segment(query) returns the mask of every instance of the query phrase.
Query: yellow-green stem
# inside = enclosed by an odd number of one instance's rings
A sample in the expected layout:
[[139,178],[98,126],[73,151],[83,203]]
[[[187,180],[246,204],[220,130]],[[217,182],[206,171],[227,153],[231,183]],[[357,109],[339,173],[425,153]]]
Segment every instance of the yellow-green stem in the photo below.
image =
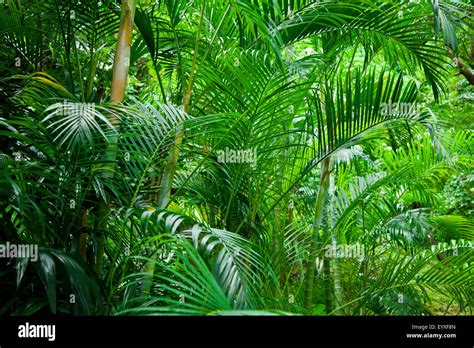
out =
[[[117,49],[115,53],[111,91],[111,103],[116,104],[120,103],[124,100],[126,86],[130,63],[131,49],[133,29],[134,18],[137,0],[122,0],[122,8],[120,25],[118,35]],[[94,267],[96,272],[99,276],[102,265],[105,248],[105,235],[107,231],[107,216],[110,210],[106,201],[99,204],[98,212],[96,233],[97,231],[97,250],[96,259]],[[109,143],[106,155],[108,164],[104,169],[104,177],[113,178],[113,173],[117,152],[117,139],[115,139]],[[109,119],[112,125],[117,129],[120,125],[120,119],[115,115],[110,115]]]
[[316,265],[317,252],[319,243],[319,232],[321,224],[324,202],[328,185],[330,169],[330,164],[331,158],[327,157],[322,164],[320,181],[316,201],[312,232],[310,249],[309,262],[305,278],[305,285],[304,302],[306,310],[310,312],[312,308],[313,290]]
[[[161,181],[161,188],[158,199],[158,205],[161,209],[165,209],[168,205],[170,200],[171,191],[176,171],[178,156],[179,158],[179,149],[182,143],[184,136],[184,129],[182,124],[180,124],[177,129],[175,139],[170,149],[166,168]],[[188,85],[183,100],[183,109],[185,113],[189,113],[190,107],[191,96],[193,88],[196,63],[199,47],[200,34],[204,18],[206,0],[203,0],[201,10],[200,20],[197,33]],[[150,294],[155,268],[156,252],[153,252],[145,267],[145,278],[142,292],[145,296]]]

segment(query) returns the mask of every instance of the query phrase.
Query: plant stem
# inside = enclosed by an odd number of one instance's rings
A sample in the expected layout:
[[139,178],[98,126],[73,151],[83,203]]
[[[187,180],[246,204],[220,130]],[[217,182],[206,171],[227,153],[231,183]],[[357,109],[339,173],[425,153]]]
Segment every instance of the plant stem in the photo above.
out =
[[[331,301],[334,297],[336,307],[338,308],[335,311],[337,314],[344,315],[344,309],[340,307],[342,304],[343,295],[342,288],[342,282],[340,270],[337,257],[333,255],[333,257],[328,259],[330,272],[333,280],[333,284],[331,284],[331,291],[333,291],[334,295],[331,292]],[[335,228],[334,229],[335,221],[330,220],[329,215],[327,219],[328,223],[328,237],[330,236],[331,241],[332,245],[336,245],[338,241],[337,236],[337,232]],[[335,176],[331,171],[329,178],[329,195],[331,198],[334,197],[336,188],[335,181]],[[329,314],[334,311],[334,304],[331,302],[329,306],[326,306],[326,312],[329,316]],[[333,207],[333,202],[329,200],[328,204]]]
[[[123,101],[125,95],[125,91],[129,69],[130,61],[132,38],[135,9],[137,4],[137,0],[122,0],[122,7],[121,18],[118,36],[118,42],[114,60],[111,94],[111,104],[117,104]],[[106,201],[100,203],[98,208],[97,225],[96,231],[97,235],[97,252],[95,264],[95,271],[99,277],[105,249],[105,235],[107,228],[107,217],[110,209]],[[108,178],[113,178],[113,174],[117,153],[117,147],[118,139],[114,138],[110,143],[106,151],[107,163],[104,169],[104,176]],[[109,115],[109,119],[112,125],[117,129],[120,125],[120,119],[115,115]]]
[[81,224],[79,240],[78,249],[78,256],[86,262],[86,248],[88,236],[88,227],[87,222],[88,214],[87,210],[84,210],[84,212],[81,218]]
[[317,195],[311,240],[309,260],[309,264],[307,270],[305,280],[305,285],[304,302],[306,310],[310,312],[312,307],[313,289],[316,264],[317,251],[319,242],[319,232],[321,224],[323,210],[330,170],[329,170],[331,158],[328,157],[322,161],[320,182]]
[[333,282],[331,272],[331,259],[326,257],[325,257],[323,261],[324,273],[324,290],[326,310],[326,314],[332,313],[333,309]]
[[[177,128],[175,139],[170,149],[166,168],[162,178],[161,187],[158,199],[158,204],[159,208],[164,209],[168,206],[170,199],[171,191],[177,166],[177,162],[179,155],[179,149],[184,137],[184,128],[182,123]],[[190,74],[188,85],[183,100],[183,109],[185,113],[189,113],[190,109],[190,104],[194,81],[197,55],[198,55],[200,35],[204,19],[206,0],[202,0],[202,4],[200,17],[194,49]],[[142,293],[146,296],[150,294],[155,267],[156,252],[153,252],[145,267],[145,274],[146,272]]]
[[[129,69],[130,62],[133,26],[136,4],[136,0],[122,0],[122,7],[121,18],[118,36],[118,42],[114,60],[111,94],[111,104],[117,104],[123,101],[125,95],[125,91]],[[119,120],[114,116],[114,120],[118,124]]]

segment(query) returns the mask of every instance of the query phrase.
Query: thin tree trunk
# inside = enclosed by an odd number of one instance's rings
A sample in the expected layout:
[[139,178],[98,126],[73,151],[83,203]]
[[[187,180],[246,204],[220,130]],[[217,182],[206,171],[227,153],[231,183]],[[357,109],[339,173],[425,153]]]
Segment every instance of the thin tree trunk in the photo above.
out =
[[[130,62],[133,27],[135,12],[137,1],[135,0],[122,0],[122,8],[121,19],[118,36],[118,42],[114,61],[112,82],[111,95],[111,103],[116,104],[122,102],[124,98],[129,70]],[[118,126],[119,121],[116,117],[113,118]]]
[[[275,270],[276,274],[280,274],[281,267],[282,261],[282,254],[284,238],[284,223],[282,223],[282,216],[281,218],[282,211],[281,207],[282,201],[274,207],[274,222],[272,247],[273,261],[273,269]],[[282,184],[283,172],[283,164],[279,162],[278,175],[276,179],[276,184],[278,192],[283,192]],[[279,280],[282,281],[281,277]]]
[[[114,61],[111,91],[111,104],[117,104],[123,101],[125,94],[127,79],[129,71],[134,18],[137,0],[122,0],[122,8],[120,25],[118,35],[118,41]],[[107,228],[107,216],[110,210],[107,202],[101,202],[98,209],[96,236],[97,236],[97,250],[95,266],[96,273],[100,276],[105,248],[105,236]],[[112,179],[117,153],[117,146],[118,138],[113,138],[106,152],[107,165],[104,169],[104,176]],[[115,128],[119,128],[120,124],[119,117],[110,114],[109,119],[111,123]]]
[[[344,311],[340,307],[342,304],[343,293],[342,290],[342,282],[339,264],[337,255],[333,255],[333,257],[329,259],[329,265],[333,282],[331,286],[334,293],[335,305],[337,309],[336,313],[340,315],[344,315]],[[332,245],[336,245],[338,241],[337,240],[337,234],[334,228],[335,223],[333,219],[333,214],[328,219],[328,226]],[[329,194],[331,198],[334,197],[335,192],[336,188],[335,183],[335,176],[330,172],[329,181]],[[332,312],[334,306],[331,302],[331,305],[326,308],[328,314]],[[331,201],[328,203],[332,206]]]
[[323,260],[323,264],[324,270],[323,268],[324,278],[324,293],[326,309],[326,314],[332,313],[333,309],[333,284],[331,265],[331,258],[326,257],[325,256]]
[[[340,269],[337,257],[336,257],[332,259],[332,267],[334,283],[334,293],[336,302],[337,310],[337,314],[341,315],[345,314],[343,309],[339,307],[343,304],[343,298],[342,281],[341,276]],[[337,244],[337,240],[336,235],[333,231],[332,236],[332,242]]]
[[162,178],[161,184],[161,188],[158,199],[158,205],[161,209],[165,209],[168,205],[170,200],[171,191],[177,166],[177,162],[179,155],[179,148],[182,143],[184,136],[184,132],[182,124],[180,124],[177,129],[177,133],[174,141],[170,149],[169,155],[166,168]]
[[[326,253],[322,255],[323,263],[323,286],[324,292],[325,310],[328,315],[332,312],[334,307],[333,303],[334,293],[333,283],[334,279],[333,274],[333,262],[335,262],[337,258],[337,255],[326,255]],[[330,224],[328,204],[323,209],[326,216],[326,220],[324,232],[324,241],[328,240],[330,236],[331,226]],[[329,192],[332,196],[334,187],[333,176],[329,173]]]
[[[161,209],[165,209],[168,205],[170,201],[170,197],[176,171],[180,148],[184,137],[184,128],[181,123],[177,128],[177,130],[174,142],[171,146],[164,174],[162,175],[161,188],[158,199],[158,205]],[[190,103],[194,82],[194,78],[196,66],[196,60],[198,55],[200,35],[204,17],[206,0],[202,0],[200,19],[195,44],[189,80],[188,85],[183,100],[183,109],[186,114],[190,112]],[[153,252],[145,267],[145,278],[142,292],[145,296],[150,294],[155,268],[156,253]]]
[[[333,311],[333,299],[334,295],[333,282],[333,271],[332,264],[336,259],[338,255],[327,255],[325,252],[322,256],[323,262],[323,286],[324,292],[325,310],[328,315]],[[326,215],[324,232],[323,237],[324,241],[328,240],[330,236],[331,226],[331,222],[329,216],[329,208],[327,203],[323,209],[323,211]],[[329,184],[328,190],[330,195],[334,194],[333,193],[334,177],[329,173]]]
[[94,78],[96,73],[97,67],[97,59],[94,52],[93,54],[92,52],[91,59],[89,65],[89,72],[86,83],[86,97],[88,100],[91,96],[93,91],[94,82]]
[[87,241],[89,236],[88,231],[88,223],[87,225],[88,213],[86,209],[81,217],[81,221],[80,226],[81,224],[80,233],[78,247],[78,254],[81,259],[82,259],[86,262],[87,261],[86,256],[86,251]]
[[[286,209],[286,217],[285,226],[291,226],[293,222],[293,202],[291,201],[287,204]],[[281,281],[285,281],[287,280],[288,266],[287,262],[283,262],[280,266],[280,276],[279,276]],[[283,234],[282,247],[284,246],[284,232]]]
[[316,200],[314,220],[313,221],[313,226],[310,249],[309,262],[306,274],[305,281],[305,289],[304,302],[306,310],[310,312],[312,308],[313,289],[316,265],[317,251],[319,243],[319,231],[321,224],[323,210],[330,170],[329,170],[331,159],[332,158],[328,157],[322,162],[320,182]]

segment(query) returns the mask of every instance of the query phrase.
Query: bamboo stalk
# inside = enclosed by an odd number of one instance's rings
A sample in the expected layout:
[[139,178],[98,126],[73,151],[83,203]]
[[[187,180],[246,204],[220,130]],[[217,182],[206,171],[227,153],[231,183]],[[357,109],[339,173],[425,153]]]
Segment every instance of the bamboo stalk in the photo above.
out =
[[[111,103],[116,104],[122,102],[124,98],[130,62],[133,27],[135,12],[137,1],[135,0],[122,0],[122,7],[121,18],[118,36],[118,42],[114,61],[111,94]],[[114,115],[112,117],[118,125],[120,121]]]
[[[333,282],[331,289],[334,293],[335,304],[337,307],[336,313],[340,315],[344,315],[344,310],[342,307],[341,309],[343,297],[342,282],[339,263],[337,257],[329,258],[329,266]],[[330,221],[328,216],[328,237],[330,233],[331,241],[333,245],[337,244],[337,233],[334,227],[334,221]],[[331,198],[334,197],[335,192],[336,188],[335,183],[335,176],[330,172],[329,179],[329,194]],[[332,312],[334,307],[331,302],[331,305],[326,307],[326,313],[328,314]],[[328,202],[332,205],[332,201]]]
[[[274,218],[275,220],[273,232],[272,250],[273,258],[273,267],[275,271],[279,276],[279,280],[283,282],[283,278],[281,278],[282,262],[282,256],[284,241],[284,237],[285,225],[282,220],[282,213],[281,204],[277,204],[274,208]],[[278,192],[283,192],[282,184],[283,185],[282,179],[284,174],[283,171],[283,164],[278,162],[278,175],[276,179],[276,184]]]
[[306,310],[310,313],[312,306],[312,302],[314,281],[316,266],[317,251],[319,243],[319,229],[320,229],[326,192],[328,186],[328,182],[330,170],[329,170],[331,159],[329,156],[322,162],[320,182],[316,200],[315,213],[313,222],[313,226],[310,249],[309,262],[305,279],[305,285],[304,302]]
[[87,241],[89,236],[88,231],[88,226],[87,222],[88,214],[87,210],[85,210],[81,218],[81,224],[80,222],[81,227],[80,232],[78,247],[78,256],[86,262],[86,249]]
[[[170,149],[166,167],[161,182],[161,188],[158,199],[158,205],[161,209],[165,209],[168,205],[170,200],[171,191],[177,166],[177,162],[179,155],[180,149],[184,136],[184,128],[182,124],[180,124],[177,129],[175,139]],[[204,17],[206,0],[202,0],[202,4],[200,18],[195,44],[190,74],[188,85],[183,100],[183,109],[185,113],[189,113],[191,97],[194,83],[194,78],[196,66],[196,60],[198,55],[200,35]],[[154,252],[148,261],[145,267],[145,278],[142,293],[145,295],[149,295],[151,289],[155,268],[156,253]]]
[[333,281],[331,271],[331,259],[327,257],[325,257],[323,261],[323,265],[324,269],[323,268],[324,276],[324,293],[326,309],[326,314],[332,313],[333,309]]
[[[117,47],[115,54],[111,90],[111,104],[117,104],[122,102],[124,98],[130,62],[134,16],[137,3],[137,0],[122,0],[122,8]],[[102,265],[105,248],[105,238],[107,223],[107,216],[110,210],[107,202],[101,202],[98,206],[96,236],[97,234],[97,253],[94,267],[96,272],[99,276]],[[112,179],[117,153],[117,146],[118,138],[113,138],[106,151],[106,158],[108,163],[104,168],[104,176]],[[109,120],[116,129],[120,127],[120,120],[115,114],[109,115]]]
[[[344,310],[341,306],[343,305],[343,295],[342,282],[340,268],[337,258],[333,258],[332,262],[332,266],[334,283],[334,292],[336,303],[337,309],[336,313],[340,315],[345,315]],[[332,236],[332,241],[333,243],[337,242],[336,235],[333,231]]]

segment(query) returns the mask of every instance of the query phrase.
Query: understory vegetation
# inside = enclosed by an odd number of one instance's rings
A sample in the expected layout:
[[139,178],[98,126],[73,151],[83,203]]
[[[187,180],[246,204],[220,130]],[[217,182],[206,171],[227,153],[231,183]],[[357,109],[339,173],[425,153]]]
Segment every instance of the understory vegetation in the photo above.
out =
[[0,256],[0,315],[62,314],[89,315],[472,315],[474,282],[474,175],[472,162],[474,110],[474,33],[471,4],[453,0],[388,1],[228,0],[68,0],[0,0],[0,243],[38,247],[38,259]]

